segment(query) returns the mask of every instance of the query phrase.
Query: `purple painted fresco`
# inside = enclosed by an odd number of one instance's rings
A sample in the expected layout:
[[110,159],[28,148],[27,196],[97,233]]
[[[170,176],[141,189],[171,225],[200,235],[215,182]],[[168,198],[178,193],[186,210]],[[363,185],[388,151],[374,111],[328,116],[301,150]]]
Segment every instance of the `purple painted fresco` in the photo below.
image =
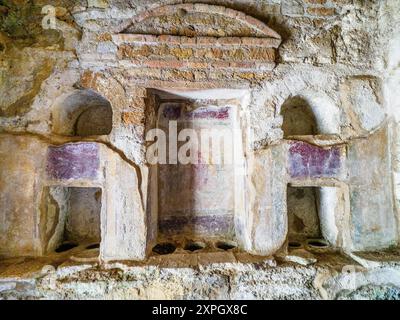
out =
[[97,144],[93,143],[76,143],[72,144],[67,144],[60,147],[48,147],[47,166],[46,168],[49,178],[60,180],[79,179],[91,179],[96,178],[100,163]]
[[186,113],[185,116],[186,119],[203,119],[222,120],[228,120],[230,116],[230,112],[231,108],[230,107],[212,108],[202,107],[190,112]]
[[159,221],[159,228],[160,232],[166,235],[180,234],[185,233],[189,233],[201,235],[207,235],[207,234],[215,236],[218,235],[226,235],[232,233],[234,224],[233,219],[233,215],[209,215],[205,216],[172,216],[164,218]]
[[289,173],[292,178],[335,178],[340,174],[342,165],[341,154],[341,147],[333,147],[326,149],[303,142],[296,141],[290,143],[289,156]]

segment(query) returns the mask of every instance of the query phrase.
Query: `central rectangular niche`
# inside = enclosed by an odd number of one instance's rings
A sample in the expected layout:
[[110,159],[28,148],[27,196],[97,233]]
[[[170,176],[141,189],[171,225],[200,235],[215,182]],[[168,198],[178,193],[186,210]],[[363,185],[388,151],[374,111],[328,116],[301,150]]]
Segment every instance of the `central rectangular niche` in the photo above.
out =
[[55,251],[60,253],[81,245],[88,246],[98,247],[100,243],[101,239],[100,223],[102,190],[100,188],[72,187],[53,186],[45,189],[42,210],[43,221],[45,230],[44,235],[47,244],[48,252]]
[[[173,240],[178,242],[187,240],[214,241],[234,241],[236,236],[235,225],[235,213],[237,209],[239,181],[235,173],[237,166],[233,146],[242,144],[241,135],[234,134],[240,128],[239,121],[240,100],[234,99],[186,99],[168,96],[159,98],[158,105],[157,128],[162,130],[166,133],[167,141],[167,154],[171,143],[169,132],[171,121],[176,123],[178,136],[184,129],[190,129],[198,141],[197,163],[183,164],[179,161],[172,163],[167,155],[167,164],[157,164],[158,231],[157,235],[158,241]],[[189,141],[189,137],[186,141],[178,141],[177,146],[178,150]],[[218,136],[211,140],[206,132],[212,135],[218,132]],[[203,152],[205,144],[209,147],[209,154]],[[213,148],[217,148],[220,153],[215,153]],[[190,155],[191,150],[185,154]]]

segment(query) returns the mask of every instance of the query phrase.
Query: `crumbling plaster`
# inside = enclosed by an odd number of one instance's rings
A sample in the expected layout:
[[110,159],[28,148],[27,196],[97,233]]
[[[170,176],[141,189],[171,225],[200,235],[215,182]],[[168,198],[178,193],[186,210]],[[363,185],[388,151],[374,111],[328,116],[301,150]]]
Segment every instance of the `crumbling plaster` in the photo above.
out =
[[[6,139],[28,139],[40,144],[44,138],[47,145],[60,144],[60,138],[53,133],[53,111],[59,100],[79,89],[92,89],[109,101],[113,109],[113,130],[109,136],[89,139],[97,142],[113,157],[119,158],[117,167],[107,166],[114,177],[121,170],[122,184],[130,185],[128,175],[137,176],[138,186],[133,197],[140,213],[143,209],[147,172],[144,143],[147,88],[174,89],[245,88],[250,94],[248,109],[248,188],[247,192],[251,211],[248,228],[253,236],[247,243],[247,251],[260,254],[271,254],[285,243],[287,228],[285,217],[285,190],[288,182],[285,161],[286,144],[283,140],[281,107],[287,99],[298,96],[306,100],[312,108],[322,134],[330,135],[334,145],[348,143],[346,168],[357,167],[359,158],[369,164],[365,151],[371,151],[376,160],[376,170],[384,176],[384,185],[370,180],[354,185],[363,189],[363,199],[369,199],[372,192],[376,203],[385,203],[386,208],[371,211],[368,216],[380,214],[385,223],[393,218],[391,199],[395,196],[399,220],[399,184],[398,103],[395,94],[398,83],[397,45],[394,28],[388,31],[379,24],[395,26],[398,4],[394,1],[342,1],[341,5],[329,0],[326,7],[307,4],[297,10],[287,10],[292,1],[221,1],[202,1],[239,10],[261,19],[283,38],[276,61],[277,65],[270,71],[254,70],[225,72],[194,70],[178,70],[156,66],[152,68],[133,68],[118,59],[118,49],[120,45],[113,35],[128,26],[132,18],[145,11],[162,5],[182,3],[178,1],[101,1],[101,5],[88,8],[83,3],[70,9],[75,24],[59,23],[65,46],[53,47],[24,47],[18,54],[8,38],[2,35],[6,48],[1,54],[4,60],[3,73],[9,64],[20,64],[18,68],[29,72],[13,73],[16,78],[0,84],[3,91],[8,93],[1,101],[1,132],[20,136]],[[349,250],[375,249],[397,244],[399,233],[395,224],[389,224],[389,234],[377,227],[382,233],[377,242],[371,243],[366,235],[356,246],[350,229],[337,243]],[[104,248],[103,257],[116,258],[142,258],[146,252],[129,253],[130,248],[118,242]],[[340,222],[343,227],[351,219],[364,223],[364,202],[360,201]],[[368,148],[371,141],[378,145],[390,146],[377,155]],[[52,70],[42,80],[34,77],[48,71],[46,60],[50,54]],[[13,104],[23,98],[24,107],[15,114]],[[343,179],[334,183],[353,183],[349,172]],[[107,200],[108,209],[112,210],[120,201]],[[356,178],[365,174],[369,166],[362,166]],[[138,242],[143,250],[148,250],[143,236]],[[13,90],[9,90],[9,83],[24,83]],[[111,184],[107,189],[118,194],[118,186]],[[178,57],[185,61],[186,51],[178,51]],[[38,202],[30,197],[28,208]],[[17,183],[23,184],[23,176],[17,176]],[[350,188],[349,202],[355,199]],[[360,156],[352,156],[357,148]],[[124,227],[112,225],[111,230]],[[32,96],[25,97],[27,91],[32,92]],[[40,252],[37,243],[34,252]],[[1,184],[9,187],[5,179]],[[381,38],[390,42],[387,46]],[[121,256],[115,252],[121,248]],[[65,139],[61,142],[78,141]],[[135,228],[135,222],[128,227]],[[30,192],[23,196],[29,198]]]

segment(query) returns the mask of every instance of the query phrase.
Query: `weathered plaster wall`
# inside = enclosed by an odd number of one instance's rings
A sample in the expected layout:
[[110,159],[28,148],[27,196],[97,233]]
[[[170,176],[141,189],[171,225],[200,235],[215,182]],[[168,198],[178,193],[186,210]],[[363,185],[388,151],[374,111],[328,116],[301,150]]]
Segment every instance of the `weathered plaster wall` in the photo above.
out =
[[[278,146],[257,152],[248,162],[249,174],[252,178],[248,183],[246,190],[247,191],[246,198],[249,199],[247,206],[249,206],[248,216],[244,220],[246,226],[244,234],[247,246],[245,248],[249,251],[256,254],[269,255],[281,248],[286,239],[288,227],[286,215],[279,214],[286,211],[286,192],[287,184],[285,162],[286,158],[284,149]],[[264,175],[265,179],[259,179],[259,177]],[[279,159],[274,161],[271,159]]]
[[33,213],[37,211],[41,199],[36,197],[41,191],[41,182],[39,178],[43,169],[41,165],[45,160],[45,144],[35,138],[26,136],[16,137],[5,135],[0,136],[0,198],[1,204],[0,217],[1,221],[0,226],[1,230],[0,241],[0,254],[8,256],[19,255],[41,255],[40,244],[38,240],[39,233],[38,226],[38,216]]
[[400,19],[400,4],[392,0],[386,2],[382,9],[382,17],[380,29],[389,36],[381,40],[385,49],[384,53],[386,70],[384,84],[384,94],[387,106],[388,112],[391,118],[390,134],[393,176],[393,181],[395,196],[395,206],[397,214],[397,223],[400,236],[400,168],[399,164],[400,154],[400,128],[399,124],[400,120],[400,106],[397,93],[400,85],[400,39],[399,35],[400,29],[399,23]]
[[147,237],[146,218],[144,208],[144,200],[140,191],[140,182],[141,177],[138,168],[124,161],[118,153],[111,152],[107,149],[102,149],[106,155],[103,170],[107,180],[103,193],[105,194],[106,204],[105,210],[106,216],[103,213],[102,228],[102,241],[104,246],[101,250],[101,256],[103,260],[143,260],[148,249]]
[[[347,248],[360,249],[374,249],[396,244],[394,204],[399,206],[398,167],[399,156],[396,88],[398,84],[398,49],[395,29],[398,5],[395,1],[295,1],[285,0],[243,1],[201,1],[241,11],[260,19],[282,37],[282,44],[273,31],[255,28],[260,23],[247,16],[220,8],[228,18],[202,13],[199,18],[191,11],[211,10],[211,7],[186,5],[179,12],[182,16],[161,11],[162,28],[154,29],[153,20],[144,13],[163,4],[175,4],[183,1],[92,1],[89,8],[85,1],[66,6],[60,1],[49,1],[60,7],[57,12],[57,30],[43,32],[38,23],[42,18],[39,10],[42,3],[36,2],[30,17],[19,9],[9,8],[21,14],[23,23],[30,31],[28,39],[21,37],[20,30],[10,28],[9,21],[2,22],[1,51],[2,92],[0,120],[1,132],[35,133],[52,140],[57,139],[57,109],[69,95],[79,89],[91,89],[109,101],[112,108],[113,126],[111,135],[91,138],[119,160],[111,160],[103,167],[111,178],[103,194],[112,217],[102,222],[102,233],[107,240],[103,253],[104,258],[142,257],[146,248],[147,231],[142,207],[146,201],[141,194],[148,181],[146,176],[142,179],[131,167],[145,166],[146,88],[246,88],[250,93],[247,128],[248,179],[245,192],[248,196],[246,218],[236,222],[244,225],[240,236],[245,248],[254,253],[269,254],[282,247],[287,233],[286,210],[286,185],[296,177],[298,184],[336,185],[350,184],[350,194],[342,196],[352,203],[350,212],[344,213],[336,224],[337,229],[353,220],[355,234],[343,236],[339,243]],[[294,96],[305,100],[314,114],[320,134],[334,135],[332,144],[350,143],[349,154],[343,152],[343,146],[322,151],[303,146],[299,154],[305,162],[286,167],[287,145],[283,141],[281,107]],[[246,35],[247,40],[233,38],[227,43],[203,38],[212,32],[205,27],[211,22],[215,23],[217,32],[229,32],[231,36]],[[140,15],[134,26],[138,32],[166,33],[167,37],[132,37],[117,33],[131,28],[132,19]],[[194,44],[188,37],[177,40],[176,35],[193,36],[193,28],[184,27],[186,13],[198,30],[199,43]],[[372,173],[364,153],[376,158]],[[372,234],[365,238],[359,231],[365,223]],[[124,235],[135,233],[127,239],[122,236],[115,241],[110,240],[121,231]],[[261,35],[267,36],[257,41],[248,36]],[[370,149],[371,144],[379,146],[379,154]],[[3,171],[10,166],[7,153]],[[234,14],[242,19],[230,20],[229,14]],[[34,194],[26,194],[32,206]],[[95,169],[96,179],[105,174]],[[358,166],[357,161],[366,161],[368,165]],[[375,175],[384,179],[375,184]],[[133,210],[140,212],[137,216],[129,214]],[[232,24],[226,29],[222,28],[228,21]],[[132,251],[135,240],[140,245]],[[30,181],[36,176],[27,174]],[[388,132],[384,136],[374,132]],[[365,201],[371,205],[366,210]],[[366,241],[373,236],[373,243]]]
[[[381,250],[398,246],[400,234],[400,106],[398,95],[400,84],[400,4],[397,0],[201,0],[202,5],[192,6],[197,0],[79,0],[11,1],[9,7],[1,5],[0,28],[0,256],[38,256],[53,252],[62,241],[68,214],[69,188],[92,188],[101,192],[100,226],[100,260],[144,260],[157,242],[159,198],[153,196],[158,187],[153,168],[145,162],[145,134],[155,123],[154,97],[151,89],[245,89],[246,100],[241,113],[245,162],[240,172],[240,192],[235,191],[236,209],[234,220],[235,235],[239,248],[256,255],[273,255],[285,261],[292,259],[301,264],[318,263],[313,266],[295,266],[263,258],[253,264],[240,260],[255,259],[240,252],[180,253],[164,257],[167,268],[159,267],[159,256],[151,256],[158,266],[130,267],[117,263],[92,268],[86,265],[69,267],[70,261],[56,270],[28,258],[0,265],[0,297],[49,298],[205,298],[256,299],[277,298],[399,298],[398,262],[381,262],[381,253],[350,261],[348,257],[324,255],[318,252],[287,256],[287,236],[292,224],[287,215],[287,187],[319,188],[319,228],[323,238],[332,246],[346,251]],[[312,111],[318,136],[299,130],[289,141],[283,139],[285,107],[294,101],[301,101]],[[56,30],[43,30],[41,9],[46,3],[56,6]],[[76,138],[76,119],[90,107],[100,107],[104,112],[86,114],[80,122],[94,124],[89,130],[77,130],[95,136]],[[15,278],[15,273],[26,265],[36,273]],[[97,131],[105,117],[109,120],[105,131]],[[174,7],[156,8],[175,4],[185,4],[174,12]],[[350,265],[355,273],[337,271]],[[386,252],[383,261],[392,260],[394,256]],[[147,14],[154,9],[159,10],[157,17]],[[128,32],[147,33],[133,36]]]
[[352,226],[353,249],[358,250],[364,250],[394,246],[398,243],[397,224],[393,206],[393,194],[391,173],[390,166],[390,159],[387,128],[377,132],[371,138],[352,142],[349,148],[349,161]]

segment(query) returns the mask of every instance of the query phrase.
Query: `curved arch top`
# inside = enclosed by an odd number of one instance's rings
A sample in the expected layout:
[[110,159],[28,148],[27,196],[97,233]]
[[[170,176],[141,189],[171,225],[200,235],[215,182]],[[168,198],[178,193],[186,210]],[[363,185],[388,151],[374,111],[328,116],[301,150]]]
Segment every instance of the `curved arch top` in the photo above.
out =
[[[207,23],[206,16],[211,17],[209,16],[219,17],[226,20],[216,19],[211,19],[214,23],[227,22],[228,29],[232,29],[232,24],[235,24],[242,28],[244,33],[252,33],[243,36],[262,38],[271,38],[281,40],[280,35],[265,24],[259,20],[247,15],[242,12],[221,6],[197,3],[195,4],[180,4],[160,6],[146,11],[136,16],[117,31],[120,33],[141,33],[140,30],[141,25],[147,21],[163,17],[163,22],[169,23],[168,17],[180,17],[184,22],[185,18],[185,15],[191,15],[195,14],[203,16],[203,19],[198,19]],[[242,35],[236,31],[238,30],[232,30],[232,34],[227,34],[222,36],[229,37],[239,37]],[[162,34],[175,35],[177,34],[171,34],[172,29],[176,29],[174,26],[170,25],[170,30],[166,30],[164,29]],[[199,34],[199,36],[206,36],[203,34]],[[175,19],[171,19],[172,24]]]
[[[177,4],[175,5],[166,5],[148,9],[125,23],[111,37],[112,41],[117,47],[117,58],[125,66],[142,70],[151,70],[145,74],[146,79],[167,81],[171,79],[185,82],[184,87],[189,83],[193,84],[197,87],[220,87],[222,81],[224,87],[234,87],[235,82],[240,87],[267,79],[270,73],[276,66],[278,54],[278,49],[282,41],[281,36],[262,22],[239,11],[221,6],[202,4]],[[210,80],[216,81],[210,86]],[[203,82],[201,86],[195,83]]]
[[339,108],[330,97],[325,94],[324,93],[312,90],[301,90],[288,96],[284,103],[293,99],[301,99],[305,101],[311,110],[316,121],[318,132],[319,134],[330,135],[340,135],[341,131],[340,121],[341,113]]
[[53,133],[62,136],[92,136],[107,135],[111,133],[112,127],[112,119],[113,115],[111,103],[105,98],[94,90],[88,89],[84,89],[82,90],[75,90],[60,96],[55,101],[52,112],[53,123],[52,128]]

